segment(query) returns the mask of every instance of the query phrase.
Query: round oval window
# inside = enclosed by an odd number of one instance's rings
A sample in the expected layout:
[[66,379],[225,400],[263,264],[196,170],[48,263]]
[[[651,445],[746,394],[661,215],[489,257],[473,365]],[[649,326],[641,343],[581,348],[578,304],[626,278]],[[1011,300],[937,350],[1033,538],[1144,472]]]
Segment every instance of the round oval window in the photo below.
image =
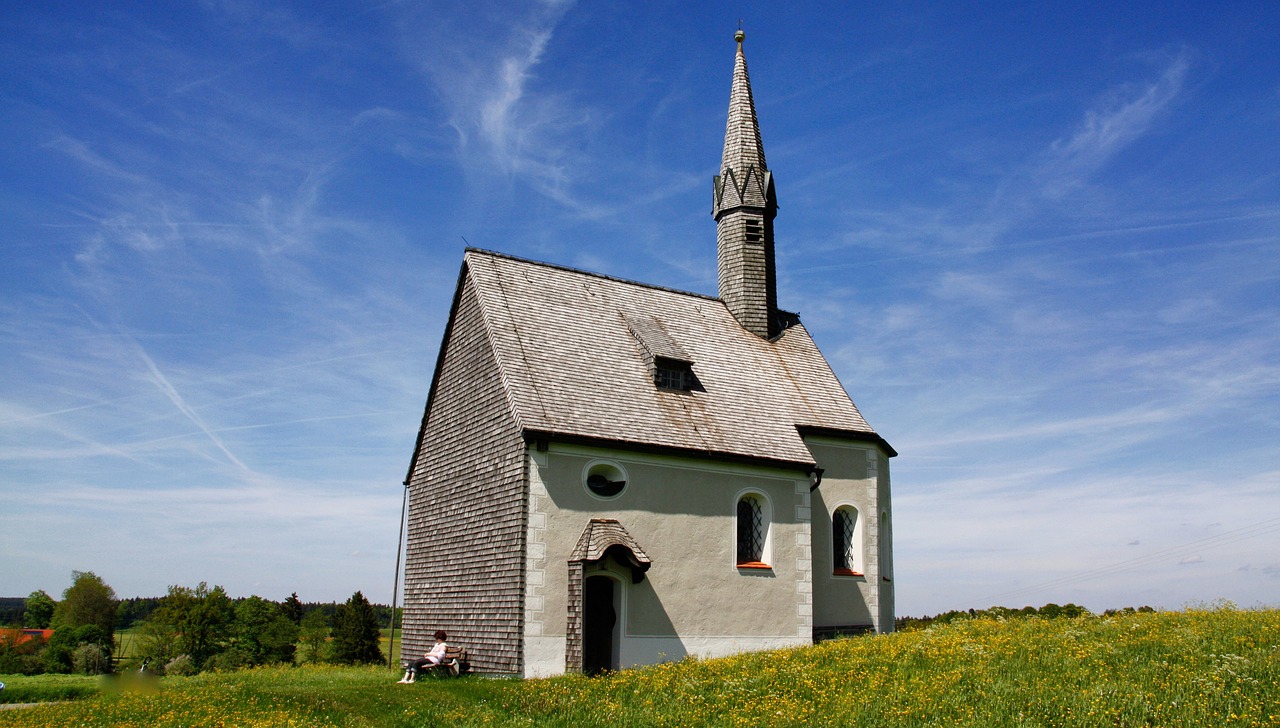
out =
[[605,475],[598,473],[594,473],[588,477],[587,483],[592,492],[603,497],[611,497],[620,493],[623,489],[625,485],[625,481],[617,480],[611,480]]
[[591,493],[601,498],[611,498],[620,494],[626,486],[626,475],[619,467],[612,463],[602,462],[597,462],[588,466],[585,475],[585,484]]

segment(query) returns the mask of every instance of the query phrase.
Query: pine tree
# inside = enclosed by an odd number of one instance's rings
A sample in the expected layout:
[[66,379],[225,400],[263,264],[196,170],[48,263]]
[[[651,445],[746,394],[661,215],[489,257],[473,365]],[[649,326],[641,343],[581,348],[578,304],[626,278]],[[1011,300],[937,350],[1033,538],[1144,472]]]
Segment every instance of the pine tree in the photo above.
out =
[[373,608],[360,591],[356,591],[348,601],[339,607],[334,619],[333,638],[334,661],[343,664],[360,664],[381,663],[384,659],[379,646],[380,631]]
[[300,624],[302,620],[304,610],[299,598],[295,591],[281,604],[281,608],[285,616],[296,624]]

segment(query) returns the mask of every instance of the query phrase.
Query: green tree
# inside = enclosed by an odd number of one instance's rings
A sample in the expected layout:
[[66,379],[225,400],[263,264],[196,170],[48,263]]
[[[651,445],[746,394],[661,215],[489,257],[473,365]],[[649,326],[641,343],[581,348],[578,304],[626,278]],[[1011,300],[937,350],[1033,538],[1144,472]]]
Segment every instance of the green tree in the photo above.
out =
[[1069,603],[1061,607],[1061,616],[1073,618],[1089,615],[1089,611],[1084,607],[1070,603]]
[[330,635],[329,619],[322,610],[316,609],[306,613],[300,623],[300,639],[304,651],[302,656],[303,662],[314,663],[326,662],[327,657],[327,646]]
[[51,622],[55,629],[63,626],[78,627],[91,624],[100,627],[108,637],[113,636],[117,604],[114,590],[93,572],[72,571],[73,584],[63,593],[62,601],[57,604]]
[[304,610],[296,592],[293,592],[281,605],[283,614],[296,624],[300,625],[303,617]]
[[275,663],[292,663],[299,632],[298,625],[286,616],[279,605],[256,596],[252,596],[236,605],[234,631],[235,648],[240,652],[247,665],[259,665]]
[[296,656],[297,644],[300,632],[300,626],[282,614],[266,625],[261,632],[260,641],[262,648],[263,664],[294,664]]
[[26,599],[23,620],[23,628],[47,629],[51,623],[57,604],[49,594],[42,590],[33,591]]
[[[93,572],[72,571],[73,584],[63,593],[63,598],[55,607],[51,621],[55,632],[45,650],[44,661],[49,672],[70,672],[75,666],[76,649],[84,645],[93,645],[100,654],[100,658],[81,660],[81,666],[96,671],[105,671],[102,665],[109,667],[114,644],[113,638],[117,606],[115,591]],[[81,651],[82,659],[87,652]]]
[[119,600],[117,614],[116,629],[124,629],[140,625],[147,618],[161,605],[163,597],[133,597]]
[[87,624],[74,627],[65,624],[56,628],[45,647],[41,656],[45,671],[55,673],[81,672],[87,674],[98,674],[110,671],[111,644],[109,634],[99,626],[94,624]]
[[333,638],[334,661],[343,664],[359,664],[380,663],[384,661],[379,644],[379,626],[373,608],[360,591],[356,591],[348,601],[339,607],[334,619]]
[[134,655],[145,672],[163,674],[165,665],[180,655],[178,641],[180,634],[177,627],[168,621],[168,615],[159,608],[136,627]]
[[70,673],[73,668],[73,653],[76,646],[74,627],[63,626],[57,628],[49,639],[42,653],[42,660],[45,672],[53,673]]
[[180,655],[187,655],[198,670],[202,669],[208,660],[226,647],[232,635],[232,627],[235,614],[234,605],[221,586],[210,587],[202,581],[195,589],[176,585],[171,586],[160,607],[144,623],[140,638],[140,655],[158,665],[160,660],[166,662]]
[[111,672],[111,652],[109,638],[99,626],[90,624],[76,628],[71,637],[76,646],[72,651],[72,666],[75,672],[92,675],[107,673]]

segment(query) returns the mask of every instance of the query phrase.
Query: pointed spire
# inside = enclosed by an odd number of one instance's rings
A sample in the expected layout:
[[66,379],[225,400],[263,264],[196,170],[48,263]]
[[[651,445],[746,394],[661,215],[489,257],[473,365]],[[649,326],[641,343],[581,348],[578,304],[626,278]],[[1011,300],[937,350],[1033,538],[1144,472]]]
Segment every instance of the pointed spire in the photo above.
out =
[[735,35],[737,46],[720,174],[714,180],[713,214],[717,227],[719,296],[742,326],[761,337],[768,338],[777,333],[773,225],[777,209],[772,177],[767,168],[743,48],[744,33],[740,28]]
[[764,173],[767,169],[743,47],[744,33],[740,28],[735,34],[737,45],[721,167],[722,173],[726,170],[732,170],[740,185],[745,181],[748,171],[754,169]]

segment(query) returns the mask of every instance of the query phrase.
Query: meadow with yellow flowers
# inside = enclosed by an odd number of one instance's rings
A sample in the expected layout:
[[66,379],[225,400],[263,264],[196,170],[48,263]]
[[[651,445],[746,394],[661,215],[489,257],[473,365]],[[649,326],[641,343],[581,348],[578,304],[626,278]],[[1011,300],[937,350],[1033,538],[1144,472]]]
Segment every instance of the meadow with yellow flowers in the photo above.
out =
[[1280,726],[1280,610],[1216,607],[1181,611],[1049,619],[970,619],[912,632],[834,640],[814,646],[710,660],[690,659],[593,678],[570,676],[539,680],[467,678],[421,680],[412,686],[395,684],[396,675],[384,668],[287,667],[165,678],[156,684],[110,685],[90,698],[3,711],[0,723],[13,726],[420,726],[424,725],[669,726],[1106,726]]

